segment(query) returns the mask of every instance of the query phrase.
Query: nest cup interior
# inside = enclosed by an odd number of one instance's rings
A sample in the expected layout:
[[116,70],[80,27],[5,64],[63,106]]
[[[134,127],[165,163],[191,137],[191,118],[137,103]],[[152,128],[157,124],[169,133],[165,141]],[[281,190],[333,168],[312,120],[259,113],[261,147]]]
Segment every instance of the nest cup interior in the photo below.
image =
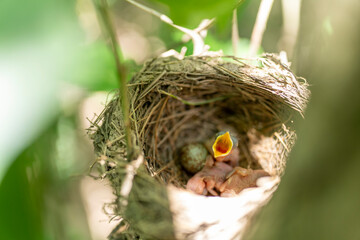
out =
[[[287,155],[295,141],[295,134],[291,126],[293,116],[304,111],[309,94],[306,82],[295,75],[272,54],[251,62],[235,58],[190,57],[180,60],[171,57],[154,59],[146,63],[140,72],[136,74],[128,85],[132,136],[135,147],[139,153],[144,152],[146,173],[163,185],[171,184],[183,189],[191,175],[181,168],[177,157],[180,148],[187,143],[204,142],[214,137],[217,132],[227,130],[235,134],[239,141],[240,159],[240,166],[255,169],[262,168],[272,175],[281,175],[284,170]],[[118,96],[106,106],[91,128],[100,171],[102,177],[108,176],[114,187],[116,195],[124,174],[124,166],[129,162],[126,158],[126,148],[124,136],[124,125]]]
[[[284,93],[297,87],[285,81],[289,70],[280,68],[269,71],[269,66],[263,66],[271,61],[265,58],[260,62],[254,63],[262,65],[252,66],[240,61],[227,62],[222,59],[202,58],[190,58],[183,60],[179,60],[172,58],[165,58],[149,62],[139,74],[135,77],[130,85],[131,99],[134,111],[132,121],[136,124],[138,144],[144,152],[148,169],[153,176],[166,184],[170,183],[180,187],[184,187],[189,176],[179,165],[177,159],[179,149],[187,143],[204,142],[213,138],[218,131],[230,130],[239,138],[240,156],[240,165],[247,168],[264,168],[272,174],[280,175],[284,169],[286,154],[293,144],[294,134],[287,125],[294,109],[299,111],[296,105],[292,106],[290,101],[282,96],[279,87],[284,87]],[[267,154],[264,149],[268,150]]]

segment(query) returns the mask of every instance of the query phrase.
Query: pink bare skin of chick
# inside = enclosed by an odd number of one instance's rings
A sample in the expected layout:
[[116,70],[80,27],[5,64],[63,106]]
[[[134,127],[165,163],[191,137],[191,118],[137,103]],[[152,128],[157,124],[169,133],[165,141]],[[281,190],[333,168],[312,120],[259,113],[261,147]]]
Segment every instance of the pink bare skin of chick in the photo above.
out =
[[235,167],[239,165],[239,149],[236,147],[234,147],[228,155],[224,156],[220,156],[216,158],[216,161],[221,162],[227,162],[233,167]]
[[202,195],[206,195],[209,193],[214,196],[218,196],[218,193],[213,189],[219,189],[222,184],[223,184],[225,180],[227,175],[231,172],[233,168],[227,164],[220,162],[214,162],[213,158],[209,155],[207,158],[206,163],[203,169],[199,172],[194,175],[187,183],[186,188],[191,191],[198,194]]
[[243,190],[243,189],[253,187],[257,187],[256,182],[259,178],[267,176],[270,176],[266,171],[262,170],[257,170],[247,169],[239,167],[237,167],[227,176],[227,180],[220,186],[219,190],[221,193],[221,197],[231,197],[235,196]]

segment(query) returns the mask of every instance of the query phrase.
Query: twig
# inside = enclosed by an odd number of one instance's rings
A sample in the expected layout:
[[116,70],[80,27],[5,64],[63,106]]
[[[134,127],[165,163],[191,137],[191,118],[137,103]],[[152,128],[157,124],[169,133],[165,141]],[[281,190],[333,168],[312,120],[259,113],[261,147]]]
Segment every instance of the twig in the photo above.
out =
[[260,4],[254,28],[252,33],[250,45],[249,54],[250,57],[254,57],[256,54],[261,44],[264,32],[265,31],[269,15],[273,4],[273,0],[262,0]]
[[[213,19],[203,19],[197,28],[193,29],[192,31],[199,33],[203,38],[205,38],[207,34],[207,29],[209,29],[213,24],[215,20],[215,18],[211,18]],[[182,41],[185,42],[187,42],[192,39],[191,38],[189,35],[185,35],[182,37]]]
[[194,46],[193,55],[195,56],[199,55],[204,52],[205,46],[204,42],[199,32],[182,27],[175,24],[173,22],[169,17],[152,9],[141,4],[133,0],[125,0],[128,2],[145,11],[157,17],[162,21],[179,30],[190,36],[193,42],[193,48]]
[[238,29],[237,14],[237,9],[235,9],[233,10],[232,27],[232,39],[233,55],[236,56],[237,56],[238,47],[239,37]]
[[140,154],[137,159],[133,161],[129,164],[126,167],[126,175],[123,181],[120,192],[120,196],[124,198],[123,199],[121,203],[124,206],[126,206],[128,202],[127,199],[132,188],[134,176],[136,175],[137,168],[138,169],[142,163],[144,159],[143,154]]
[[124,121],[125,135],[127,150],[128,159],[130,159],[132,152],[131,129],[131,125],[129,115],[129,105],[126,80],[127,70],[125,66],[121,63],[120,58],[122,55],[119,43],[116,36],[116,32],[111,19],[107,2],[106,0],[100,0],[100,4],[96,4],[96,1],[94,0],[95,6],[97,6],[99,12],[103,21],[106,33],[107,33],[110,39],[110,46],[115,60],[117,72],[117,76],[119,80],[120,88],[120,98],[119,98],[121,106]]

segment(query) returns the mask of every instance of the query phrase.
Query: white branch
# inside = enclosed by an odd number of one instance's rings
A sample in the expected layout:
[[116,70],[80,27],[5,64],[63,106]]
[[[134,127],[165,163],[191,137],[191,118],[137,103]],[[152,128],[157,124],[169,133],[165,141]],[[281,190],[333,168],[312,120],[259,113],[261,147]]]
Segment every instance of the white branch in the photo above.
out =
[[127,198],[132,188],[134,176],[136,175],[137,168],[138,169],[142,163],[144,159],[143,154],[140,154],[137,159],[133,161],[129,164],[126,167],[126,172],[127,172],[121,187],[120,196],[122,196],[124,198],[122,204],[124,206],[126,206],[128,202],[127,203]]
[[279,42],[280,51],[281,50],[285,50],[288,54],[289,58],[292,58],[293,53],[297,38],[299,29],[300,22],[300,18],[301,0],[282,0],[282,4],[283,22],[282,36]]
[[205,50],[205,46],[204,41],[199,32],[179,26],[173,23],[173,21],[167,16],[156,11],[137,2],[133,0],[125,0],[128,2],[149,13],[157,17],[162,21],[179,30],[190,36],[193,42],[193,55],[198,56],[196,55],[201,55],[204,51]]
[[258,50],[261,45],[262,40],[266,27],[269,15],[273,4],[273,0],[262,0],[259,8],[254,28],[252,33],[250,47],[249,52],[249,56],[251,57],[255,56]]
[[232,27],[232,39],[233,55],[236,56],[237,56],[238,47],[239,37],[238,29],[237,14],[237,9],[235,9],[233,10]]

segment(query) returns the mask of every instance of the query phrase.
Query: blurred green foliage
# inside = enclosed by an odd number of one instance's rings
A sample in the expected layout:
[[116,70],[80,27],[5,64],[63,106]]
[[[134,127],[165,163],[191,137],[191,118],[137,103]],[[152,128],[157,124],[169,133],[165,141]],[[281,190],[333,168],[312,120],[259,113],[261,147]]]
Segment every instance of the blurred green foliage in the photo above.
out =
[[88,46],[84,46],[80,51],[78,57],[78,63],[69,73],[70,83],[74,83],[79,85],[90,91],[109,91],[118,87],[118,83],[116,75],[114,58],[111,51],[106,44],[102,41],[98,41]]
[[[226,55],[234,55],[234,53],[231,39],[225,40],[219,40],[219,38],[215,36],[211,31],[210,33],[206,38],[205,43],[211,46],[211,50],[213,51],[217,51],[222,50],[225,56]],[[237,50],[237,54],[236,56],[245,58],[246,57],[247,57],[250,44],[250,40],[247,38],[240,38],[237,44],[238,45]],[[263,49],[261,47],[258,51],[259,56],[263,53]]]
[[[100,36],[90,41],[86,37],[86,30],[81,24],[79,13],[86,10],[79,7],[79,3],[83,3],[88,0],[22,0],[18,1],[2,0],[0,4],[0,92],[0,110],[2,117],[0,147],[0,239],[91,239],[79,190],[79,176],[86,174],[87,167],[92,159],[92,150],[83,142],[83,136],[79,132],[79,103],[94,92],[118,89],[114,58],[105,38]],[[324,1],[317,2],[305,1],[299,47],[294,62],[300,74],[307,77],[310,83],[315,83],[313,103],[310,108],[306,126],[300,129],[299,149],[295,153],[293,162],[288,171],[298,177],[292,180],[288,175],[283,179],[290,183],[279,190],[276,207],[287,212],[280,219],[285,227],[269,224],[266,232],[258,232],[259,239],[286,239],[295,234],[301,235],[301,224],[295,219],[310,219],[312,211],[318,214],[317,220],[323,228],[327,223],[337,225],[335,212],[356,222],[356,212],[351,206],[356,204],[356,198],[352,198],[350,192],[354,190],[348,187],[341,189],[339,184],[348,185],[357,181],[346,178],[333,188],[323,179],[333,177],[324,174],[319,181],[315,172],[328,167],[327,171],[338,175],[336,162],[326,163],[326,158],[332,160],[337,156],[344,166],[341,171],[356,176],[356,171],[351,166],[357,166],[354,161],[344,161],[335,151],[337,147],[341,147],[339,151],[348,153],[346,159],[354,159],[359,156],[355,145],[345,141],[358,129],[351,126],[356,124],[360,115],[352,115],[346,111],[353,102],[358,102],[352,90],[356,89],[348,79],[356,79],[357,74],[352,74],[357,65],[355,51],[358,42],[355,37],[347,39],[347,34],[356,28],[350,29],[351,22],[342,23],[340,18],[349,20],[349,16],[333,17],[335,13],[342,13],[333,9],[333,16],[325,11],[329,4]],[[143,3],[167,15],[177,24],[189,28],[196,28],[203,19],[217,18],[215,24],[209,31],[205,41],[213,51],[222,50],[227,55],[232,55],[231,28],[232,11],[237,6],[239,30],[238,57],[246,56],[250,38],[260,0],[190,1],[151,0]],[[174,49],[178,51],[185,45],[188,49],[187,54],[192,54],[192,42],[182,43],[183,34],[155,18],[142,18],[148,14],[124,1],[110,1],[115,21],[121,31],[128,25],[127,35],[135,34],[128,29],[136,30],[139,36],[163,46],[163,50]],[[263,48],[258,51],[278,51],[278,43],[281,33],[282,18],[281,1],[275,1],[263,40]],[[141,66],[129,55],[124,62],[128,71],[128,80]],[[64,100],[71,100],[67,94],[76,88],[83,92],[64,109]],[[351,201],[335,211],[336,203],[327,200],[324,196],[337,201],[346,201],[346,196]],[[304,187],[294,183],[308,173],[313,173]],[[148,46],[149,56],[157,56],[159,52],[154,53],[155,45]],[[343,63],[341,75],[336,75],[337,62]],[[323,77],[323,68],[334,70]],[[317,145],[325,137],[333,141]],[[296,205],[289,204],[303,199],[307,201]],[[317,199],[305,198],[314,193]],[[341,233],[341,225],[334,229]],[[337,190],[342,194],[344,198],[338,197]],[[311,220],[305,226],[310,229]],[[312,159],[305,162],[302,157]],[[325,236],[325,235],[305,235],[301,236]],[[299,193],[291,190],[302,189]],[[337,49],[336,54],[328,55]],[[267,238],[270,231],[272,238]]]
[[46,136],[43,140],[36,142],[19,156],[17,158],[8,170],[0,185],[0,210],[1,214],[0,221],[0,235],[1,239],[32,239],[37,240],[44,239],[43,231],[44,223],[43,219],[44,209],[44,199],[43,199],[45,179],[39,165],[42,157],[48,158],[52,152],[44,153],[44,144],[48,146],[48,140],[53,141],[50,136]]
[[196,28],[203,19],[209,19],[216,18],[219,26],[223,27],[227,25],[231,22],[232,11],[244,1],[238,0],[225,0],[221,1],[213,0],[199,0],[195,1],[191,0],[176,1],[168,0],[151,0],[153,1],[163,3],[169,9],[169,13],[170,17],[176,24],[184,26],[188,28]]
[[90,238],[86,222],[85,214],[77,188],[78,180],[77,175],[81,175],[87,167],[87,161],[79,161],[83,158],[79,156],[81,145],[76,136],[75,119],[70,118],[60,117],[59,120],[46,127],[44,131],[17,157],[6,173],[0,184],[0,212],[2,213],[0,219],[0,239],[86,239]]
[[[74,174],[83,174],[84,168],[79,157],[65,168],[55,164],[65,164],[62,157],[56,161],[58,135],[57,130],[57,119],[65,113],[60,111],[59,90],[64,81],[76,82],[79,78],[77,74],[72,75],[71,70],[81,67],[90,67],[81,65],[82,61],[75,61],[79,56],[83,34],[77,19],[74,1],[50,1],[44,0],[22,1],[11,1],[5,0],[0,2],[0,52],[1,74],[0,81],[2,87],[0,109],[8,111],[2,111],[2,119],[1,132],[7,135],[1,137],[0,192],[0,239],[90,239],[85,216],[82,205],[77,206],[81,200],[79,194],[71,194]],[[82,224],[74,224],[70,221],[66,222],[66,210],[69,206],[73,208],[73,212],[78,215],[72,216]],[[108,89],[116,87],[114,83],[102,87]],[[67,175],[60,177],[59,173],[62,168]],[[100,89],[89,84],[89,89],[95,90]],[[91,61],[91,56],[86,56],[82,58]],[[84,77],[84,72],[78,71]],[[92,77],[87,79],[91,83]]]
[[16,1],[8,0],[2,0],[0,4],[0,44],[4,44],[4,42],[13,42],[22,43],[30,38],[36,38],[49,35],[51,33],[56,33],[60,30],[68,30],[69,26],[76,20],[76,16],[74,13],[74,2],[70,0],[58,1],[33,0],[29,1],[25,0]]
[[270,202],[261,214],[259,220],[248,239],[260,240],[295,239],[350,239],[360,239],[360,190],[359,186],[360,178],[359,172],[360,166],[360,96],[359,91],[360,87],[359,74],[360,32],[356,28],[360,23],[360,1],[332,1],[321,0],[319,1],[305,1],[302,7],[302,25],[297,52],[296,63],[299,73],[311,83],[312,97],[304,121],[297,122],[298,136],[297,143],[288,161],[286,171],[279,188]]

